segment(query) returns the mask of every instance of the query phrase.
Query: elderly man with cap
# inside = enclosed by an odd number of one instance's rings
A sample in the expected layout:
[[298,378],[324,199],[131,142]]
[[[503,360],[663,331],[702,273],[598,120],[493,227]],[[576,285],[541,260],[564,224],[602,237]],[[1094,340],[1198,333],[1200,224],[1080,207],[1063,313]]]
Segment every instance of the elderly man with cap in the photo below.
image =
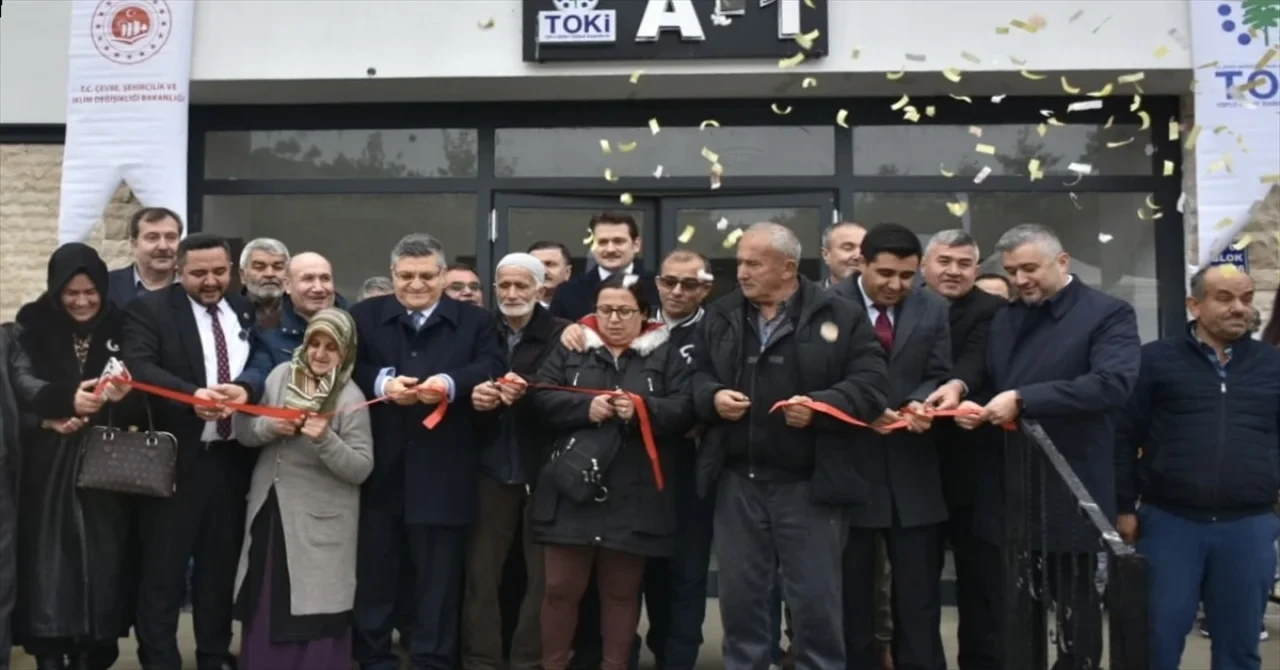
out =
[[[522,398],[526,389],[524,380],[536,373],[549,353],[556,347],[567,321],[555,317],[537,300],[547,277],[543,263],[528,253],[511,253],[500,260],[495,271],[495,298],[500,315],[498,331],[499,345],[507,354],[511,366],[505,382],[491,381],[475,386],[471,398],[474,409],[481,414],[482,450],[478,510],[467,561],[463,611],[461,667],[465,670],[485,670],[509,667],[513,670],[538,669],[541,656],[539,616],[544,578],[540,547],[534,546],[525,503],[540,464],[544,434]],[[522,543],[527,566],[528,583],[510,647],[510,664],[504,664],[500,620],[499,584],[522,516],[526,516]]]

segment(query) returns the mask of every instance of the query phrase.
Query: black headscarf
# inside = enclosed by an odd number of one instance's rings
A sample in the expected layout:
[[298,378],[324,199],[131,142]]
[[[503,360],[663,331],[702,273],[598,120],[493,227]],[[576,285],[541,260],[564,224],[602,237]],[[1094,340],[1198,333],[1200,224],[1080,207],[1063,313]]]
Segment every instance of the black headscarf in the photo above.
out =
[[[108,313],[108,268],[95,249],[82,243],[67,243],[58,248],[50,257],[48,265],[46,294],[40,298],[77,334],[91,333]],[[101,306],[94,318],[87,322],[76,322],[63,306],[61,293],[66,285],[78,274],[85,274],[96,288],[100,296]]]

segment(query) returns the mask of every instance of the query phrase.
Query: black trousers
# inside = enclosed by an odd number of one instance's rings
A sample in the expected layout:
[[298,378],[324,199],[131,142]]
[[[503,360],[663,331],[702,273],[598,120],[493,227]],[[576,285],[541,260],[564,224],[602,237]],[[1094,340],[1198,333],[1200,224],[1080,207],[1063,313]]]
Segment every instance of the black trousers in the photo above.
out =
[[1039,601],[1042,607],[1049,598],[1055,603],[1057,631],[1057,659],[1052,666],[1052,670],[1086,670],[1100,667],[1103,648],[1103,618],[1099,604],[1101,600],[1098,578],[1099,565],[1096,554],[1070,553],[1036,553],[1032,555],[1042,560],[1043,569],[1036,570],[1035,578],[1040,582],[1040,591],[1049,597]]
[[958,507],[950,509],[950,519],[942,526],[946,543],[951,546],[956,576],[956,594],[958,615],[957,636],[959,651],[958,658],[959,670],[998,670],[1002,668],[1001,626],[1003,602],[1002,557],[999,548],[976,536],[973,530],[973,507]]
[[410,636],[410,667],[416,670],[453,670],[458,662],[459,619],[461,614],[462,574],[469,526],[438,526],[405,523],[403,516],[366,506],[361,511],[357,566],[357,586],[354,609],[354,655],[362,670],[397,670],[401,664],[391,648],[391,633],[397,622],[397,602],[401,584],[401,566],[406,560],[412,564],[414,578],[413,589],[414,618]]
[[181,670],[182,661],[176,638],[179,615],[186,589],[186,573],[189,560],[194,559],[192,586],[193,619],[199,668],[212,667],[231,660],[232,614],[234,584],[245,528],[246,500],[250,479],[258,453],[233,442],[218,442],[200,446],[193,463],[180,474],[176,493],[169,499],[144,499],[138,504],[142,547],[142,569],[136,625],[140,657],[146,670]]
[[16,553],[16,504],[8,464],[0,463],[0,670],[8,670],[10,661],[12,641],[11,636],[11,617],[15,603],[17,582]]
[[851,529],[844,553],[844,616],[847,670],[878,670],[882,666],[875,639],[875,595],[877,580],[875,557],[877,534],[883,534],[891,571],[891,593],[893,624],[893,639],[891,645],[896,670],[947,670],[940,630],[941,605],[940,592],[941,530],[937,524],[911,528]]

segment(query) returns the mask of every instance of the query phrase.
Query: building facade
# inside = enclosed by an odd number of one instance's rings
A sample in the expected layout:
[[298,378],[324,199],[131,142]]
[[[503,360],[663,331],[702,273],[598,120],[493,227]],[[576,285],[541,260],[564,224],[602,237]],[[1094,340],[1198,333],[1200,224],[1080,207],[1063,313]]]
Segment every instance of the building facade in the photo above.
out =
[[[645,265],[680,245],[706,253],[725,284],[733,281],[732,229],[763,219],[791,225],[804,243],[803,271],[819,279],[821,231],[835,221],[899,221],[925,236],[950,227],[970,229],[987,255],[999,234],[1019,222],[1047,223],[1062,237],[1082,279],[1135,304],[1144,341],[1181,327],[1187,266],[1196,256],[1194,153],[1185,147],[1195,69],[1187,43],[1190,0],[1145,0],[1029,6],[995,0],[692,0],[662,3],[668,28],[654,31],[646,0],[376,0],[339,2],[199,0],[196,14],[190,107],[188,229],[222,233],[240,242],[265,235],[333,258],[341,290],[351,295],[367,276],[387,273],[387,252],[398,237],[417,230],[437,235],[452,258],[478,266],[483,280],[501,255],[544,239],[564,242],[585,262],[588,217],[601,209],[630,211],[643,225]],[[61,148],[66,113],[69,4],[60,0],[9,1],[0,26],[0,320],[40,292],[56,237]],[[1275,203],[1253,226],[1249,268],[1268,307],[1277,285],[1280,240]],[[123,185],[91,238],[115,268],[129,261],[124,221],[137,204]],[[1170,120],[1185,131],[1181,140],[1170,137]]]

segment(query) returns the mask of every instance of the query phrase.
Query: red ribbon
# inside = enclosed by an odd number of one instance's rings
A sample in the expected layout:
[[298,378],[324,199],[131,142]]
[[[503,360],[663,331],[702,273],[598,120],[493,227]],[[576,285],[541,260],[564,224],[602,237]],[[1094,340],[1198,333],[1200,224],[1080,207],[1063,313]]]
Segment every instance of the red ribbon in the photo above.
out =
[[[816,412],[822,413],[848,424],[871,429],[871,425],[852,417],[841,410],[827,403],[813,400],[794,402],[784,400],[776,403],[769,409],[771,413],[788,406],[804,406]],[[983,414],[980,409],[958,409],[940,410],[927,409],[919,413],[921,416],[936,417],[976,416]],[[905,419],[883,427],[884,430],[891,431],[905,428],[909,424]],[[1006,430],[1016,430],[1016,423],[1006,423],[1001,426]],[[902,413],[915,414],[910,408],[902,408]]]

